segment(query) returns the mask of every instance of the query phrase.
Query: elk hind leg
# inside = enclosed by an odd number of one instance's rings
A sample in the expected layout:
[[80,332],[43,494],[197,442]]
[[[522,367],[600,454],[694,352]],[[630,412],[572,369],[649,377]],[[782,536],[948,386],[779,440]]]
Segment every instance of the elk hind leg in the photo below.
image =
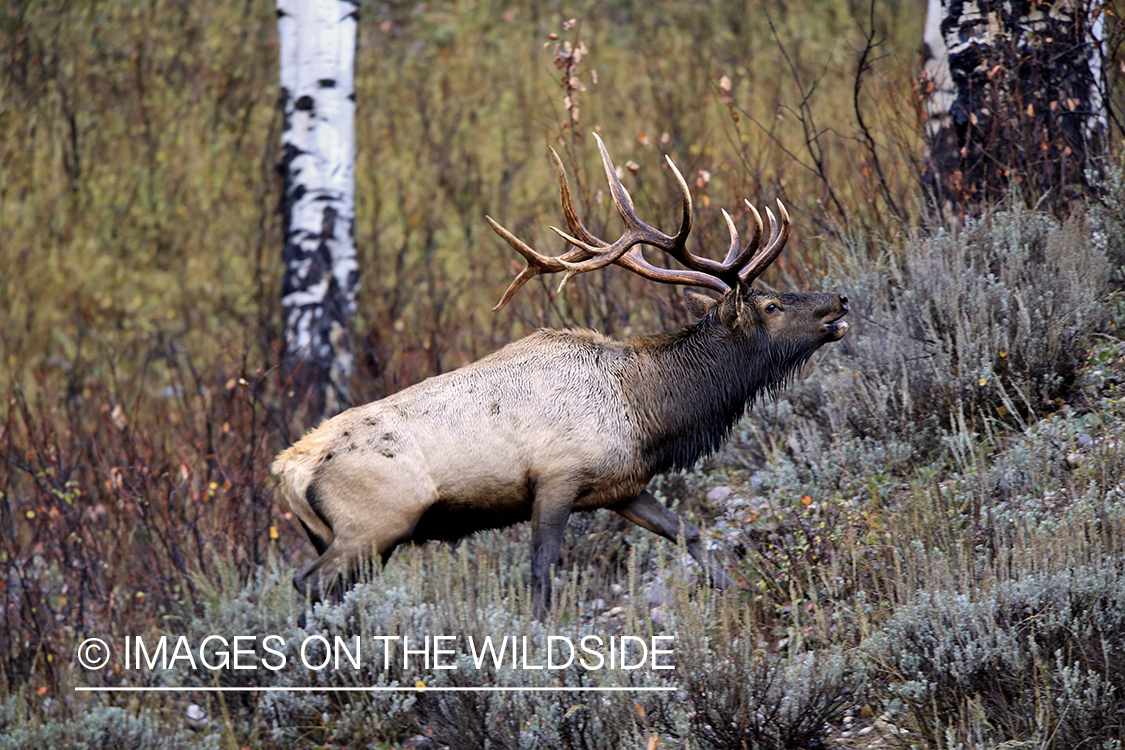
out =
[[306,523],[304,519],[298,518],[307,535],[316,550],[318,555],[323,555],[331,542],[325,540],[322,536],[315,531]]
[[713,585],[723,590],[733,584],[731,579],[709,552],[704,552],[700,532],[698,528],[684,520],[657,500],[646,488],[635,498],[610,506],[610,508],[630,521],[671,541],[676,544],[682,534],[688,553],[707,571]]
[[307,493],[316,497],[317,515],[332,535],[319,541],[328,543],[322,551],[314,538],[320,557],[293,579],[301,595],[308,595],[311,601],[341,601],[346,591],[367,574],[375,557],[381,556],[384,564],[396,546],[409,538],[421,517],[437,499],[437,490],[419,457],[404,452],[388,455],[358,448],[326,457]]
[[362,564],[362,557],[337,538],[323,552],[320,557],[301,571],[293,580],[295,588],[312,603],[327,601],[337,603],[341,601],[346,590],[353,584]]

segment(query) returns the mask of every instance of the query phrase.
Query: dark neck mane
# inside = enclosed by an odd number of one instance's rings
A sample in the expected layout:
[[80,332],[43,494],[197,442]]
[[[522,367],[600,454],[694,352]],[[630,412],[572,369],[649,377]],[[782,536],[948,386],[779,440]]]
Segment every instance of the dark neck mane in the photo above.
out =
[[715,451],[729,435],[734,425],[748,408],[763,394],[775,395],[814,350],[800,351],[772,344],[764,330],[733,334],[725,330],[712,314],[680,331],[634,340],[635,366],[631,377],[626,378],[625,391],[637,423],[644,463],[655,473],[691,467],[698,459]]

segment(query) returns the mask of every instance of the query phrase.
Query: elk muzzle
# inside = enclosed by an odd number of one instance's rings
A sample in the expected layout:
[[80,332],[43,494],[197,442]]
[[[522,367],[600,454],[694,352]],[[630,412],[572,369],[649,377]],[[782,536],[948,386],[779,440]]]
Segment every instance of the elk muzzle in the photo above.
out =
[[831,308],[822,314],[820,326],[817,333],[824,335],[827,341],[838,341],[843,337],[849,328],[849,324],[841,319],[850,311],[847,297],[839,294],[833,294],[835,304],[831,305]]

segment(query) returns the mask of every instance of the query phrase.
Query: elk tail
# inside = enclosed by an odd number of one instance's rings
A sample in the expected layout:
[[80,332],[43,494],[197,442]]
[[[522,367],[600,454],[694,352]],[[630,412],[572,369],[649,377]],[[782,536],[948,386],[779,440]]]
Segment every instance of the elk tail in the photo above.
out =
[[335,534],[321,504],[317,499],[314,482],[317,471],[328,454],[331,443],[330,430],[316,429],[277,456],[271,468],[272,473],[279,478],[282,494],[292,510],[300,519],[314,544],[321,553],[332,541]]

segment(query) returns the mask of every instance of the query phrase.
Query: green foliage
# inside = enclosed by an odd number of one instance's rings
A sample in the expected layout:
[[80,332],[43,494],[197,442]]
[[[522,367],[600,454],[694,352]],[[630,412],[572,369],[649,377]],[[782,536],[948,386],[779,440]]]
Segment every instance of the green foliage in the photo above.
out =
[[247,329],[256,325],[258,305],[272,298],[267,272],[269,248],[276,246],[276,223],[264,220],[277,205],[268,162],[275,149],[268,141],[276,99],[275,48],[268,42],[275,31],[270,8],[254,4],[158,6],[132,2],[21,3],[5,11],[0,90],[0,313],[5,361],[0,364],[0,380],[34,393],[40,384],[64,384],[72,397],[91,398],[106,381],[118,389],[145,373],[163,387],[174,377],[157,363],[146,373],[144,354],[170,343],[189,352],[194,365],[214,361],[215,353],[234,343],[240,349]]

